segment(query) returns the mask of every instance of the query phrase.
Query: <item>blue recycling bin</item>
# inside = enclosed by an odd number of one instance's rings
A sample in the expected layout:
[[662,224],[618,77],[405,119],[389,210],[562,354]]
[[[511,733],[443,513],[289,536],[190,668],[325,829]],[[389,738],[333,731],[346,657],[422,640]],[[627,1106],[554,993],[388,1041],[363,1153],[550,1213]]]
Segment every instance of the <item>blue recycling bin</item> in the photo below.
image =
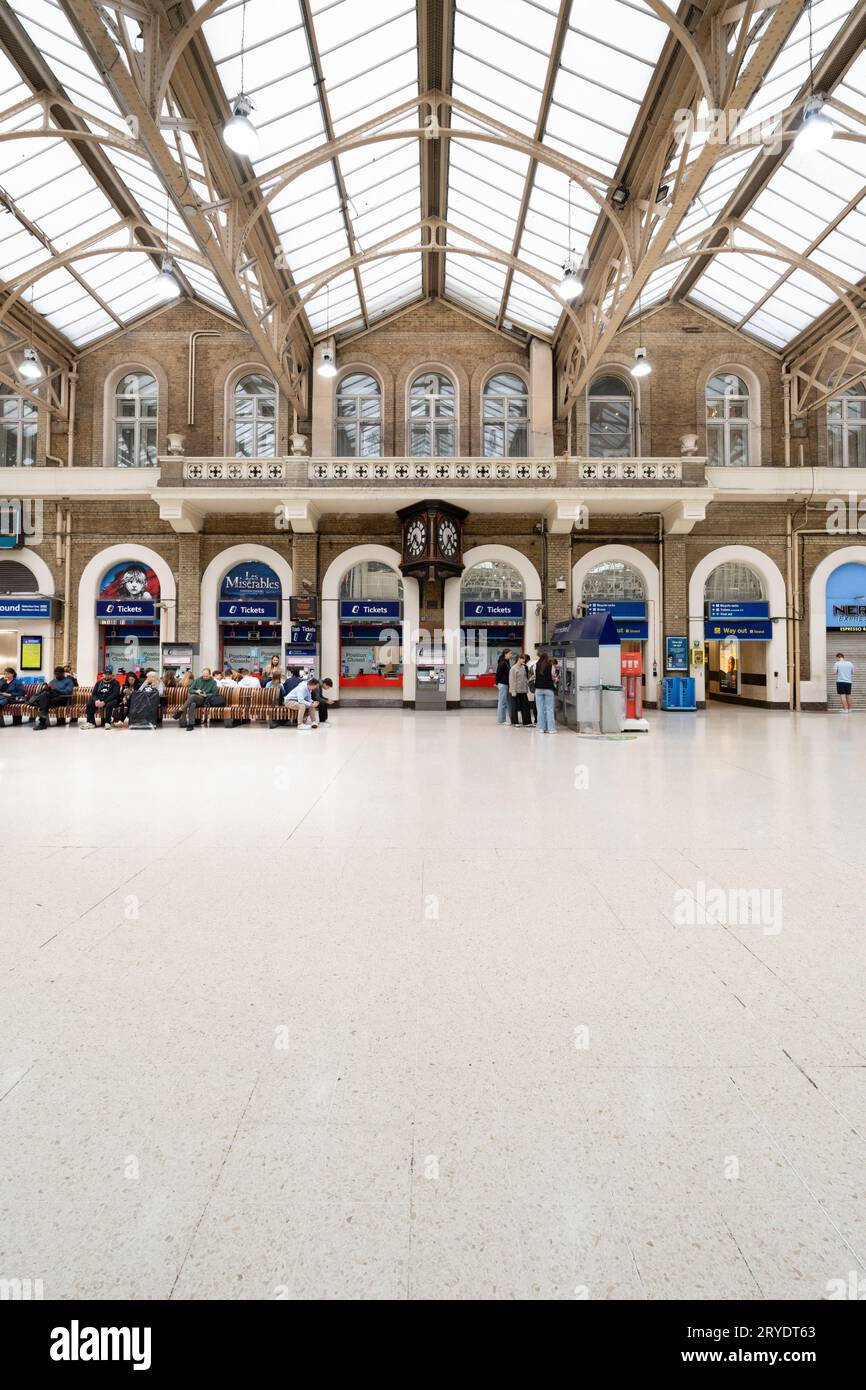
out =
[[691,677],[665,677],[662,682],[662,691],[661,706],[663,710],[680,711],[696,711],[695,679]]

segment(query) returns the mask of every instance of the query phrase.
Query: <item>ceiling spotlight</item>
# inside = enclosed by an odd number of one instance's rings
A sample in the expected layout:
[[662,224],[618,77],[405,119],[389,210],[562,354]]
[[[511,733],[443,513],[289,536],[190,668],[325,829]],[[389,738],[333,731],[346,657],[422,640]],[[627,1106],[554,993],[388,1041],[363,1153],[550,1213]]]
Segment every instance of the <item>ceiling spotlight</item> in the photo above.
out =
[[32,347],[27,347],[24,351],[24,357],[18,368],[18,373],[21,378],[30,381],[35,381],[41,379],[43,372],[38,360],[36,350]]
[[335,363],[333,350],[329,346],[324,346],[321,350],[320,358],[317,368],[317,374],[325,378],[334,378],[337,374],[337,368]]
[[630,191],[625,185],[621,184],[610,194],[610,201],[616,208],[620,209],[624,208],[628,201],[630,196]]
[[663,183],[659,185],[656,193],[655,200],[656,204],[664,203],[667,199],[669,194],[670,188],[668,183]]
[[824,148],[834,136],[834,125],[824,113],[824,95],[816,93],[808,98],[805,105],[803,120],[795,136],[795,147],[799,152],[813,152]]
[[223,128],[223,137],[228,147],[238,154],[249,157],[255,153],[259,142],[258,132],[249,117],[254,105],[251,99],[241,93],[232,103],[232,115]]
[[635,360],[630,370],[632,375],[637,378],[641,378],[649,375],[652,371],[652,367],[647,355],[647,348],[644,346],[639,346],[635,349],[634,356]]
[[574,302],[583,294],[584,284],[582,272],[576,265],[572,258],[568,258],[562,266],[562,277],[557,287],[557,292],[564,301],[568,303]]
[[174,263],[171,257],[162,257],[161,267],[153,282],[154,291],[158,299],[166,301],[176,298],[181,295],[181,287],[174,274]]

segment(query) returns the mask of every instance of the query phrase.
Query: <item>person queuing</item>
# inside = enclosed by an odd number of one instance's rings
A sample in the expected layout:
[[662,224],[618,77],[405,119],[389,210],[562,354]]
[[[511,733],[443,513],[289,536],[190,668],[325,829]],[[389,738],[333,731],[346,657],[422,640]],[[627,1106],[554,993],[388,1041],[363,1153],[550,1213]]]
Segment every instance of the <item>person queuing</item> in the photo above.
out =
[[48,711],[53,708],[69,707],[74,688],[73,676],[67,674],[63,666],[56,666],[53,679],[42,687],[36,695],[26,702],[37,709],[37,718],[33,726],[34,731],[44,731],[48,726]]
[[518,713],[521,717],[523,727],[530,727],[532,722],[528,698],[528,686],[527,657],[521,653],[509,671],[509,692],[511,699],[511,721],[512,727],[518,727]]
[[86,706],[85,719],[79,722],[81,727],[96,729],[96,711],[102,711],[103,728],[109,728],[113,722],[121,696],[120,683],[109,673],[104,673],[94,686]]
[[217,683],[213,678],[210,668],[204,667],[200,676],[194,680],[189,688],[189,695],[181,711],[181,716],[186,718],[185,730],[191,732],[195,727],[197,710],[202,707],[221,707],[225,705],[225,698],[220,695]]
[[511,649],[504,649],[500,655],[497,667],[495,679],[498,694],[497,711],[497,722],[503,725],[511,714],[511,703],[509,685]]
[[284,701],[286,708],[297,711],[299,731],[308,731],[318,728],[318,699],[319,683],[316,678],[311,677],[306,680],[301,680],[290,692],[288,696]]
[[543,653],[535,664],[535,697],[537,712],[537,728],[540,733],[556,734],[555,724],[555,692],[556,686],[553,663],[549,655]]
[[834,671],[836,682],[836,690],[840,697],[841,709],[844,714],[850,714],[852,710],[851,700],[853,681],[854,667],[852,662],[844,657],[844,653],[838,651],[834,664]]
[[0,681],[0,728],[4,727],[3,712],[5,706],[10,704],[26,702],[30,689],[29,685],[20,679],[15,668],[7,666],[3,673],[3,677]]

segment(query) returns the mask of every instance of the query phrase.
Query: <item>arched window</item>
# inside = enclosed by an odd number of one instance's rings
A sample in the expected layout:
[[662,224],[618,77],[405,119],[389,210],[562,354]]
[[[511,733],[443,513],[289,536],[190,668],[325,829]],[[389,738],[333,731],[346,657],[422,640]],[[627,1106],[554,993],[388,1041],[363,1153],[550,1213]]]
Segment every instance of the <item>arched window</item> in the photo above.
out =
[[30,466],[35,463],[38,419],[37,408],[32,402],[14,392],[10,387],[0,384],[0,467]]
[[483,452],[485,457],[525,457],[527,452],[528,397],[526,385],[520,377],[512,373],[498,373],[489,380],[485,388],[483,402]]
[[593,601],[630,600],[643,601],[646,596],[645,584],[642,576],[631,564],[617,560],[604,560],[595,565],[585,576],[582,587],[582,601],[587,602]]
[[368,599],[402,599],[403,593],[402,579],[397,571],[382,562],[374,560],[367,560],[354,565],[343,577],[340,588],[340,598],[345,599],[363,598]]
[[411,384],[409,394],[407,431],[409,455],[417,457],[453,456],[457,450],[456,389],[452,380],[443,374],[435,371],[418,376]]
[[613,374],[595,378],[589,389],[589,413],[588,446],[589,456],[595,458],[610,458],[633,457],[635,453],[634,430],[634,402],[631,387],[621,378]]
[[270,458],[276,455],[276,386],[270,378],[260,373],[249,373],[236,382],[233,394],[233,424],[234,456],[240,458]]
[[750,462],[750,395],[748,385],[739,375],[721,371],[709,379],[706,389],[707,455],[709,466],[748,466]]
[[124,376],[116,387],[114,401],[114,416],[115,464],[119,467],[157,466],[157,434],[158,390],[156,381],[151,375],[141,372],[133,372]]
[[730,561],[719,565],[708,577],[705,588],[705,600],[710,601],[736,602],[761,601],[766,597],[762,577],[748,565],[741,562]]
[[461,595],[464,600],[501,601],[524,598],[525,592],[524,581],[515,567],[506,561],[496,560],[486,560],[478,563],[464,573],[461,582]]
[[866,467],[866,387],[862,381],[849,387],[844,387],[828,402],[827,409],[829,456],[830,465],[838,467]]
[[0,593],[18,595],[38,593],[39,589],[37,577],[27,566],[18,561],[0,558]]
[[371,375],[364,373],[349,373],[340,380],[336,395],[335,455],[339,457],[380,457],[382,452],[382,414],[381,391],[378,381]]

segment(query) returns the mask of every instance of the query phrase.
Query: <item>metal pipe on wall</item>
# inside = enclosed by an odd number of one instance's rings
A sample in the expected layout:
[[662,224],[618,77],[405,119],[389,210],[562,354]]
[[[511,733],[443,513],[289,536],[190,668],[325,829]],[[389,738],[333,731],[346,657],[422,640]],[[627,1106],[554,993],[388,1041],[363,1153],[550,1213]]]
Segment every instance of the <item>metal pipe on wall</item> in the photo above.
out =
[[188,399],[187,426],[193,426],[195,422],[195,377],[196,345],[199,338],[203,336],[222,336],[221,332],[214,330],[197,330],[189,334],[188,347]]

